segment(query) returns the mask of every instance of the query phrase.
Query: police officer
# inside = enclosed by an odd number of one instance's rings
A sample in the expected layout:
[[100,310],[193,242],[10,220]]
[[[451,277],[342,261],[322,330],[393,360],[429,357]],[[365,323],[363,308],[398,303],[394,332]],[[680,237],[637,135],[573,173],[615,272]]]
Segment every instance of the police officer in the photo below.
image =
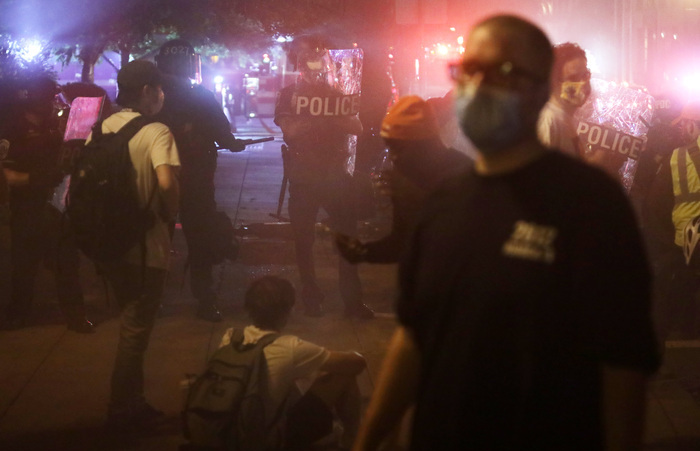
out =
[[3,326],[7,329],[17,329],[28,325],[34,294],[34,283],[42,260],[55,274],[58,301],[67,321],[68,328],[79,333],[93,333],[93,324],[85,318],[83,294],[79,278],[79,256],[68,227],[61,227],[61,213],[48,203],[52,190],[62,181],[63,175],[60,167],[63,132],[60,128],[54,102],[59,91],[56,82],[47,76],[37,76],[24,81],[14,93],[15,97],[10,114],[0,130],[0,139],[5,139],[9,150],[3,170],[9,186],[11,249],[11,288],[10,301],[6,307],[6,317]]
[[[351,195],[352,179],[347,170],[348,151],[347,134],[359,135],[362,131],[362,125],[356,114],[342,114],[342,108],[333,106],[342,94],[333,85],[332,63],[326,49],[308,46],[301,51],[298,64],[301,78],[298,82],[283,89],[278,94],[275,115],[275,123],[280,126],[289,149],[287,170],[290,184],[289,213],[294,235],[296,258],[301,280],[301,296],[307,316],[317,317],[323,314],[321,304],[324,297],[317,284],[313,256],[313,246],[317,213],[321,207],[329,214],[333,230],[351,236],[356,235],[356,216]],[[341,258],[339,262],[339,286],[347,317],[371,318],[375,315],[361,300],[361,287],[357,267]],[[318,109],[318,103],[331,105],[321,114]]]
[[700,337],[700,307],[696,298],[697,293],[700,288],[700,278],[696,271],[686,265],[683,249],[688,237],[684,229],[690,220],[700,215],[700,147],[700,102],[692,101],[684,106],[679,116],[671,124],[680,127],[685,143],[667,154],[650,189],[646,205],[648,211],[647,226],[656,259],[657,281],[659,293],[656,309],[658,334],[661,340],[670,338],[693,339]]
[[212,267],[227,258],[234,259],[237,248],[230,238],[230,220],[216,209],[214,179],[217,162],[217,147],[229,149],[234,152],[242,151],[246,146],[231,134],[231,127],[220,105],[212,93],[193,81],[199,76],[199,57],[187,41],[176,39],[163,44],[156,59],[157,67],[164,73],[163,89],[165,96],[164,106],[157,120],[168,125],[174,135],[181,160],[181,188],[180,219],[187,243],[192,295],[199,301],[197,316],[205,320],[217,322],[222,320],[213,286]]

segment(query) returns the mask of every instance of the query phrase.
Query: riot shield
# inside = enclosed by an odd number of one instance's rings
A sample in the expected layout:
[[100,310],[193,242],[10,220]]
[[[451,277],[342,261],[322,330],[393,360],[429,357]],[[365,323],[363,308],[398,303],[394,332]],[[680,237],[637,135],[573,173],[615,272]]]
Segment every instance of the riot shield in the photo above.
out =
[[[292,102],[292,114],[303,117],[316,118],[328,118],[358,115],[360,106],[360,100],[363,52],[359,49],[320,50],[316,49],[302,53],[296,63],[300,73],[300,78],[297,82]],[[357,135],[348,135],[344,144],[347,156],[343,169],[350,174],[354,173],[357,142]]]
[[[361,88],[363,53],[362,49],[344,49],[340,50],[330,50],[330,56],[335,65],[338,69],[336,74],[338,87],[343,94],[352,98],[351,104],[356,106],[356,112],[359,113],[359,109]],[[357,143],[357,135],[348,135],[348,159],[346,167],[349,174],[354,174]]]
[[586,103],[577,111],[576,118],[577,133],[589,160],[595,162],[619,178],[628,192],[632,185],[637,166],[637,161],[646,144],[647,124],[651,123],[654,111],[654,98],[643,90],[631,88],[621,84],[598,79],[591,79],[592,92]]
[[[104,102],[104,97],[76,97],[72,102],[66,125],[64,137],[64,143],[59,164],[66,174],[68,174],[74,160],[77,156],[85,141],[91,133],[92,126],[99,120]],[[54,190],[50,203],[57,209],[62,212],[66,209],[66,198],[70,183],[70,175],[65,175],[62,181]]]

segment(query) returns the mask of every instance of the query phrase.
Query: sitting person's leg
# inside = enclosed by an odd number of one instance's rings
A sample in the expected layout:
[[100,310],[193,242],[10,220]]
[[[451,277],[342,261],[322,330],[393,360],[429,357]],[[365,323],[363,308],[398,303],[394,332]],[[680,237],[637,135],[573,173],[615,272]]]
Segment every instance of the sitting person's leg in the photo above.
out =
[[343,433],[341,445],[349,448],[352,444],[357,433],[360,421],[361,401],[358,384],[355,376],[326,373],[318,378],[303,397],[291,407],[288,413],[287,431],[288,443],[293,449],[309,445],[326,436],[332,432],[333,411],[343,424]]

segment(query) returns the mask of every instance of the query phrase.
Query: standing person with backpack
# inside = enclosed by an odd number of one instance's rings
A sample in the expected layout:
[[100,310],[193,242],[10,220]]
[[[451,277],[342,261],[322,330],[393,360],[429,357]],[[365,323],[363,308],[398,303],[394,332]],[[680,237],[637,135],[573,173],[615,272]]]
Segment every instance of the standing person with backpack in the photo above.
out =
[[217,148],[224,148],[236,153],[245,149],[245,145],[231,134],[230,124],[214,94],[193,81],[199,77],[199,59],[193,48],[187,41],[176,39],[163,44],[156,59],[157,65],[164,75],[163,87],[166,97],[163,109],[157,118],[171,129],[175,137],[182,163],[180,211],[180,219],[187,244],[191,291],[198,302],[197,317],[212,322],[222,321],[222,317],[217,305],[217,297],[213,287],[212,265],[222,263],[225,259],[234,260],[237,253],[237,245],[233,240],[231,220],[222,212],[217,212],[214,179],[217,163]]
[[[134,124],[140,126],[128,142],[128,152],[135,174],[135,187],[124,186],[118,187],[125,192],[134,187],[139,206],[150,214],[152,223],[141,243],[136,240],[122,256],[97,258],[98,264],[113,287],[121,312],[120,338],[111,381],[111,390],[107,425],[110,430],[125,431],[147,428],[163,414],[145,402],[144,389],[143,360],[161,301],[171,245],[168,223],[174,218],[178,207],[178,190],[177,171],[180,163],[173,135],[165,124],[150,122],[150,118],[161,110],[164,98],[159,71],[153,63],[136,59],[120,69],[117,80],[119,91],[116,102],[125,108],[97,125],[88,141],[87,151],[92,150],[89,145],[98,145],[104,141],[103,148],[120,136],[119,131],[123,128],[134,133]],[[71,202],[77,201],[71,191]]]

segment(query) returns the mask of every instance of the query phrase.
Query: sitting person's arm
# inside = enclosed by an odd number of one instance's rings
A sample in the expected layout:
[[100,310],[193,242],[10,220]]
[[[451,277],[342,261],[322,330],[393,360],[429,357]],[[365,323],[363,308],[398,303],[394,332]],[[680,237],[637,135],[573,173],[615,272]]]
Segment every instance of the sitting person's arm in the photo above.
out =
[[350,352],[330,351],[329,355],[326,361],[319,369],[319,371],[337,374],[350,375],[356,375],[362,372],[367,366],[365,358],[360,354],[356,352]]

